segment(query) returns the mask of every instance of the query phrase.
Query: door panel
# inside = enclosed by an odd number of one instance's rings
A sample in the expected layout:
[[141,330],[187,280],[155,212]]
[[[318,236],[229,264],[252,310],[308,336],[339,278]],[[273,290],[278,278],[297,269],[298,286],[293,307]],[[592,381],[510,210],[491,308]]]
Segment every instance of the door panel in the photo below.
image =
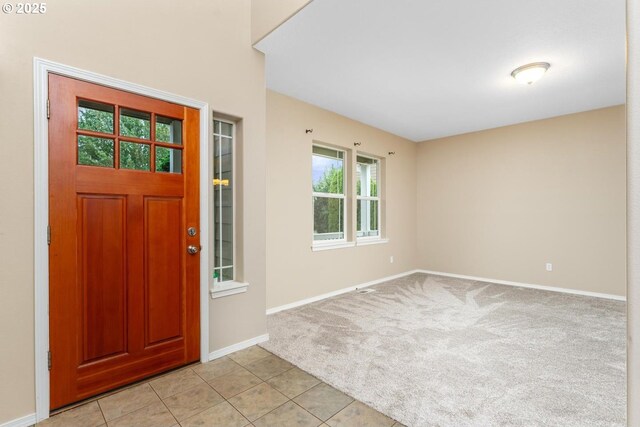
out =
[[125,352],[127,343],[126,312],[126,222],[126,199],[123,197],[87,195],[80,195],[78,199],[79,225],[78,242],[79,246],[81,285],[83,297],[83,341],[84,345],[82,363],[86,363],[101,357]]
[[199,254],[187,255],[187,245],[199,246],[199,235],[187,236],[187,227],[199,227],[199,111],[190,108],[52,74],[49,78],[50,111],[49,136],[50,284],[51,408],[56,408],[199,359]]
[[146,346],[151,345],[169,339],[179,337],[181,332],[181,271],[182,255],[185,249],[181,246],[181,200],[173,198],[153,198],[145,198],[145,231],[147,252],[146,253],[146,292],[148,309],[146,318],[147,332]]

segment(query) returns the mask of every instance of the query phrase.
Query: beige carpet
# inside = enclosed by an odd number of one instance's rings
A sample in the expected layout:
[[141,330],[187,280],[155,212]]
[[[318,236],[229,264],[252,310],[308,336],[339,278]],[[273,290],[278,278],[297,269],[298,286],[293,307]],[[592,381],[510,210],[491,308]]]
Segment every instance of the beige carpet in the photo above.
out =
[[420,274],[416,274],[372,287],[377,291],[368,294],[351,293],[269,316],[268,323],[269,340],[264,347],[328,383],[409,426],[625,426],[626,398],[625,345],[625,303],[615,301]]

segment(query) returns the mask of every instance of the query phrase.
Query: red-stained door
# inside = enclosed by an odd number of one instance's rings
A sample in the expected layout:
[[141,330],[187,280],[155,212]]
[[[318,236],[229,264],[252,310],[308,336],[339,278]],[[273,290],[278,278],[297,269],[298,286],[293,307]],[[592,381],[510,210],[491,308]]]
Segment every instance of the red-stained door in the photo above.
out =
[[50,117],[49,121],[50,321],[51,381],[51,409],[56,408],[198,359],[199,355],[199,160],[199,111],[187,107],[52,74],[49,78]]

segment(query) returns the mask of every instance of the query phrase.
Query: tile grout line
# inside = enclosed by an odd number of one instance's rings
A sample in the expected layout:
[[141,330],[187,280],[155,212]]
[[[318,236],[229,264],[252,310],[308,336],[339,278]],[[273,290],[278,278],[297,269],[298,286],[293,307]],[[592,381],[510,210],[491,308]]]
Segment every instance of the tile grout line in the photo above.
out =
[[[241,369],[246,371],[250,373],[252,375],[261,380],[261,379],[244,367],[238,364],[238,368],[232,370],[223,374],[216,376],[215,376],[208,380],[203,377],[199,375],[205,382],[217,392],[220,394],[222,394],[209,382],[217,379],[226,377],[235,373]],[[241,392],[240,392],[236,394],[243,393]],[[222,397],[226,399],[223,395]]]
[[[263,350],[268,354],[255,360],[248,363],[249,364],[253,363],[275,354],[257,345],[254,346],[257,347]],[[246,366],[232,358],[231,355],[235,354],[236,353],[231,353],[231,354],[224,356],[229,358],[236,363],[246,368]],[[238,351],[237,353],[250,349],[251,347],[248,348],[243,350]]]
[[[104,397],[98,400],[100,400],[114,396],[124,392],[129,391],[135,388],[139,387],[141,388],[146,385],[158,398],[161,402],[162,401],[157,394],[149,382],[143,383],[136,383],[136,384]],[[151,405],[156,402],[151,403],[125,413],[122,413],[118,416],[110,420],[106,420],[106,416],[103,410],[103,417],[104,415],[106,425],[110,424],[109,423],[128,415],[129,415],[139,410],[147,407]]]
[[[293,400],[294,398],[299,396],[303,394],[322,383],[321,380],[319,383],[297,395],[293,398],[291,398],[280,390],[274,386],[268,383],[269,380],[281,375],[292,370],[297,367],[291,363],[292,367],[288,369],[267,379],[268,380],[263,380],[261,384],[264,383],[288,399],[285,402],[251,422],[253,424],[255,422],[272,413],[281,407],[290,402],[299,407],[305,412],[317,419],[324,425],[324,421],[317,417],[306,409]],[[301,371],[307,373],[305,371],[301,370]],[[243,392],[237,394],[245,393]],[[239,409],[235,408],[239,411],[240,413]],[[314,378],[318,379],[315,376]],[[234,405],[230,403],[232,406]],[[291,362],[286,361],[289,363]],[[280,356],[275,356],[278,357]]]
[[[271,385],[265,380],[262,380],[262,382],[250,388],[231,397],[230,399],[248,391],[263,384],[265,384],[273,389],[289,400],[284,402],[280,405],[254,420],[255,421],[250,421],[251,425],[256,421],[269,414],[282,406],[292,400],[282,392]],[[241,412],[239,408],[235,407],[232,403],[227,400],[229,404],[248,420],[248,418]]]
[[[289,399],[281,405],[280,405],[268,412],[258,418],[254,421],[252,423],[261,419],[266,416],[270,414],[279,408],[292,401],[293,400]],[[287,397],[286,395],[285,397]]]
[[184,421],[186,421],[191,418],[201,414],[217,406],[226,402],[226,398],[225,400],[224,397],[220,395],[222,397],[223,401],[219,402],[200,411],[194,414],[193,414],[186,418],[182,421],[178,421],[176,417],[174,416],[179,425],[183,425],[181,423]]
[[99,401],[101,399],[96,399],[96,402],[100,411],[101,414],[104,422],[104,426],[108,426],[108,424],[106,418],[106,417],[102,408]]
[[[325,420],[321,420],[322,422],[326,424],[328,420],[329,420],[347,407],[354,403],[356,400],[351,396],[332,386],[325,382],[321,380],[320,379],[321,382],[298,396],[296,398],[305,393],[311,390],[324,384],[334,389],[348,397],[352,399],[352,401],[331,415]],[[294,401],[294,403],[298,403],[296,402]],[[321,418],[315,417],[319,419]]]
[[[219,377],[225,376],[234,372],[240,368],[244,368],[244,367],[236,362],[232,359],[227,356],[222,356],[224,357],[209,362],[203,363],[196,366],[204,366],[208,364],[208,363],[212,363],[216,361],[220,361],[225,359],[226,358],[239,367],[233,369],[228,372],[218,376],[214,376],[214,377],[210,379],[212,380]],[[194,370],[193,370],[195,374],[199,376],[205,382],[210,385],[209,382],[210,380],[205,379],[203,376]]]
[[299,407],[304,411],[312,416],[321,422],[321,426],[323,424],[326,424],[326,422],[322,420],[318,417],[313,414],[305,408],[303,407],[292,399],[291,398],[291,402],[292,402]]
[[[202,384],[198,384],[187,388],[181,391],[177,392],[174,393],[165,397],[165,399],[168,398],[172,397],[190,390]],[[192,370],[194,369],[189,368],[190,371],[205,383],[208,384],[206,380],[205,380]],[[182,371],[186,371],[188,369],[184,368],[186,369],[180,369],[182,370],[171,372],[173,373],[177,373]],[[162,401],[163,399],[158,394],[156,390],[154,388],[154,391]],[[153,387],[149,381],[149,385],[150,385],[152,389]],[[166,376],[162,377],[160,378],[166,378]]]
[[[153,391],[156,395],[162,404],[169,413],[173,418],[175,422],[179,425],[181,425],[180,423],[167,406],[163,399],[160,397],[158,393],[151,384],[151,382],[149,382],[149,386]],[[144,407],[147,407],[152,405],[148,405]],[[172,396],[167,396],[170,397]]]
[[[184,421],[191,418],[196,416],[208,410],[225,402],[226,398],[219,393],[214,387],[201,377],[200,377],[204,382],[208,386],[224,400],[217,403],[199,411],[191,415],[183,420]],[[165,405],[175,418],[179,425],[181,425],[182,421],[179,421],[168,406],[167,406],[165,402]],[[185,392],[199,386],[199,385],[191,388],[185,391]],[[175,395],[180,394],[179,392]],[[196,375],[200,376],[197,373]],[[165,401],[161,399],[164,402]]]
[[[229,376],[240,370],[238,369],[231,371],[222,375],[215,377],[210,380],[205,380],[206,383],[224,399],[227,400],[245,392],[246,391],[254,387],[255,385],[243,390],[236,393],[228,398],[226,397],[212,385],[209,381],[211,381]],[[258,385],[264,382],[266,382],[243,366],[239,365],[242,370],[246,371],[254,377],[261,381]]]
[[[253,426],[253,421],[249,420],[234,404],[227,399],[225,397],[225,401],[235,410],[245,419],[249,422],[249,424]],[[230,398],[232,398],[242,393],[244,393],[244,391],[240,393],[239,393],[232,397]],[[264,383],[264,381],[261,383],[257,385],[259,385]],[[252,387],[247,390],[249,390],[254,387]]]

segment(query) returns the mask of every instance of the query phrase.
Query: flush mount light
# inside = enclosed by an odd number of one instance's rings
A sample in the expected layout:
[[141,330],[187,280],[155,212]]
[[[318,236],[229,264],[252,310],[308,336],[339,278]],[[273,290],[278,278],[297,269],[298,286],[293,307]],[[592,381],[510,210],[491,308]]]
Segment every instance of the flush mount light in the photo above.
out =
[[532,63],[521,66],[512,71],[511,75],[518,83],[525,84],[531,84],[540,79],[546,72],[549,68],[551,64],[544,62],[535,62],[537,63]]

